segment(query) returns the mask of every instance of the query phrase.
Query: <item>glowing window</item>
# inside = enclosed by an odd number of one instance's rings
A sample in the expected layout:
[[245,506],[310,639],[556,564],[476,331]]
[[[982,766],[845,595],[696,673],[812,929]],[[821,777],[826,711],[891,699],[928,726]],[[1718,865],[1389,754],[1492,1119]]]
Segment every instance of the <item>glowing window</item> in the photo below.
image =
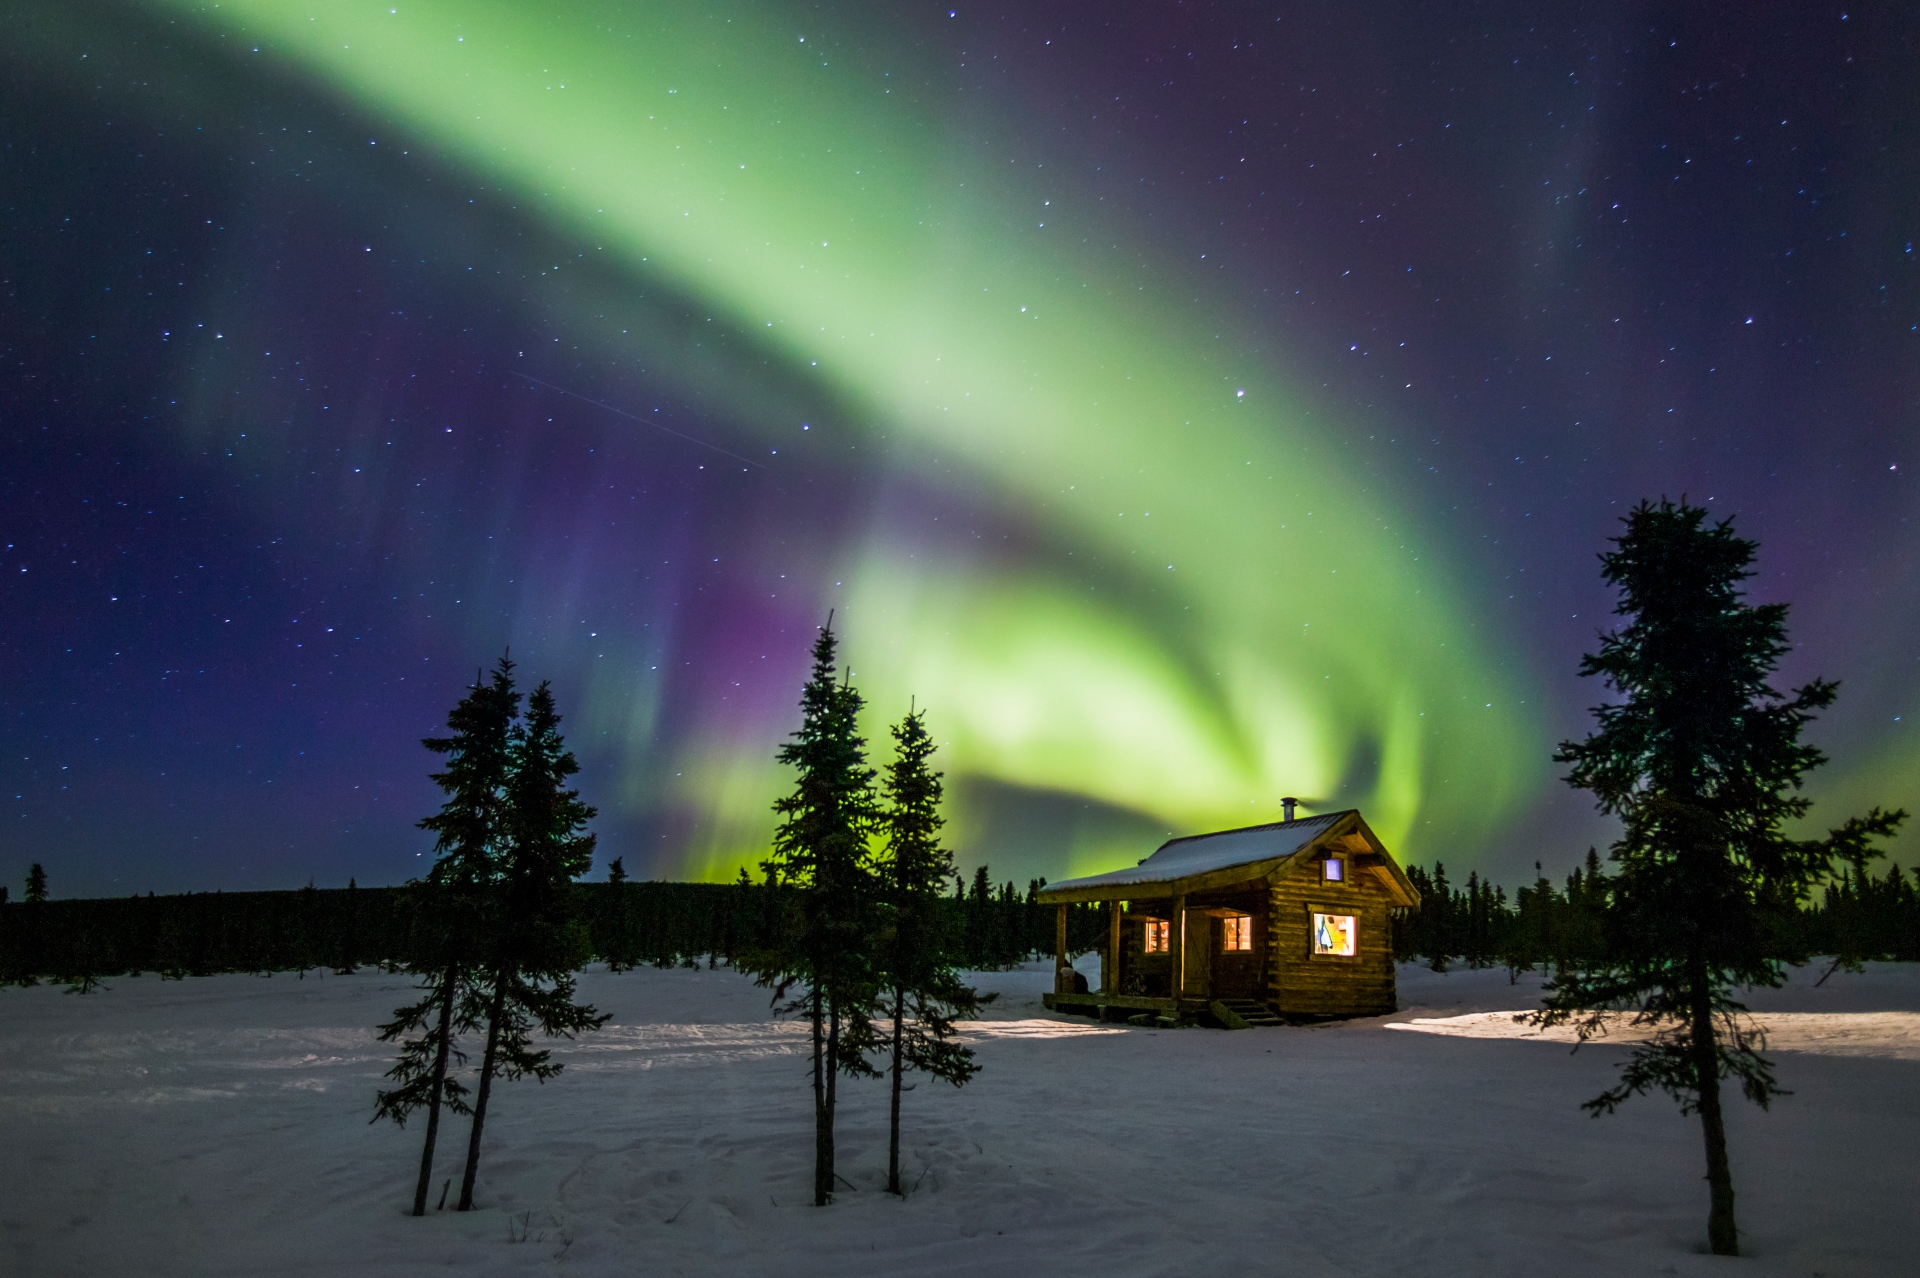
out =
[[1224,918],[1224,951],[1248,951],[1252,950],[1251,925],[1251,916],[1236,916]]
[[1357,920],[1355,916],[1319,913],[1312,914],[1313,926],[1313,954],[1319,955],[1352,957],[1356,952]]
[[1163,920],[1146,920],[1145,925],[1144,953],[1164,953],[1170,950],[1170,922]]
[[1344,882],[1344,863],[1341,859],[1330,857],[1322,861],[1323,869],[1323,882]]

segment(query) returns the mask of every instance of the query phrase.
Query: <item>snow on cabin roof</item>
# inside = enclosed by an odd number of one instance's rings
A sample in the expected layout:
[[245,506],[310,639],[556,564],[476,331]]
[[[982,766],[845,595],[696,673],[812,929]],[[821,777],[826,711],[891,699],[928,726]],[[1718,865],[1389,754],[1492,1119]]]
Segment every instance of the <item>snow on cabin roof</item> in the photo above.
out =
[[1306,818],[1169,840],[1135,867],[1045,885],[1044,892],[1169,882],[1223,869],[1287,857],[1308,845],[1354,810],[1344,810]]

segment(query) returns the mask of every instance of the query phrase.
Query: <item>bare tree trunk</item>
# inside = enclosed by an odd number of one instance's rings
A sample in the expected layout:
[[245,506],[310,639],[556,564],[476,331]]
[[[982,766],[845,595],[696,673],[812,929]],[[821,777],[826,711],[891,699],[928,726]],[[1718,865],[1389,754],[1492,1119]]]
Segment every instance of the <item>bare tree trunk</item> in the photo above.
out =
[[434,1080],[430,1095],[427,1129],[412,1215],[424,1216],[430,1184],[445,1079],[450,1056],[452,1014],[456,982],[452,970],[443,973],[443,988],[438,1024],[438,1042],[434,1070]]
[[826,1188],[829,1202],[832,1194],[835,1171],[834,1122],[835,1117],[837,1076],[839,1071],[839,1020],[837,1007],[830,998],[827,1002],[828,1028],[826,1046],[826,1084],[823,1134],[824,1138],[823,1152]]
[[1696,1078],[1697,1108],[1702,1122],[1707,1158],[1707,1178],[1710,1190],[1709,1245],[1714,1255],[1739,1255],[1734,1206],[1734,1195],[1727,1152],[1719,1078],[1719,1065],[1712,1011],[1704,963],[1694,962],[1689,964],[1691,1014],[1690,1045]]
[[904,1006],[904,988],[896,986],[892,1017],[891,1054],[892,1058],[888,1191],[898,1196],[903,1196],[900,1184],[899,1168],[900,1112],[902,1084],[902,1034]]
[[495,1070],[500,1021],[503,1013],[507,985],[505,973],[496,973],[494,994],[489,1007],[488,1035],[475,1099],[469,1145],[462,1185],[462,1190],[457,1209],[464,1212],[472,1209],[482,1135],[491,1084]]
[[816,1120],[816,1156],[814,1180],[815,1206],[827,1206],[831,1189],[831,1121],[826,1097],[825,1048],[822,996],[816,985],[810,995],[810,1015],[813,1045],[813,1084]]

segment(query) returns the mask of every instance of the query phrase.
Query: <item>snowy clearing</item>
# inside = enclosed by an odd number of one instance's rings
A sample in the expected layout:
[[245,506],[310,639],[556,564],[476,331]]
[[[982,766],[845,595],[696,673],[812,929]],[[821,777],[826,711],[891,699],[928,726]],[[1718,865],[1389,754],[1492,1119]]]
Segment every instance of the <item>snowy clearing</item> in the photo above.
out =
[[[406,1216],[422,1129],[368,1124],[373,1092],[391,1056],[369,1028],[410,994],[406,980],[383,974],[118,980],[85,998],[44,987],[0,993],[0,1274],[396,1274],[422,1271],[791,1275],[983,1274],[1039,1264],[1047,1274],[1697,1274],[1910,1274],[1919,1248],[1920,969],[1890,964],[1751,996],[1789,1095],[1767,1114],[1736,1104],[1730,1133],[1746,1260],[1701,1256],[1706,1208],[1699,1130],[1662,1097],[1634,1101],[1613,1118],[1587,1119],[1577,1106],[1612,1082],[1623,1039],[1570,1050],[1513,1021],[1538,988],[1496,972],[1401,970],[1400,1014],[1309,1029],[1156,1031],[1104,1025],[1043,1010],[1049,964],[976,978],[1002,996],[971,1036],[985,1070],[967,1089],[925,1083],[906,1097],[903,1161],[913,1192],[904,1202],[885,1195],[885,1089],[876,1083],[843,1082],[839,1166],[853,1187],[826,1210],[808,1206],[811,1160],[806,1031],[768,1016],[766,995],[732,971],[587,972],[582,990],[615,1020],[563,1054],[569,1068],[554,1083],[503,1086],[490,1119],[476,1212]],[[445,1127],[435,1185],[457,1174],[467,1125]]]

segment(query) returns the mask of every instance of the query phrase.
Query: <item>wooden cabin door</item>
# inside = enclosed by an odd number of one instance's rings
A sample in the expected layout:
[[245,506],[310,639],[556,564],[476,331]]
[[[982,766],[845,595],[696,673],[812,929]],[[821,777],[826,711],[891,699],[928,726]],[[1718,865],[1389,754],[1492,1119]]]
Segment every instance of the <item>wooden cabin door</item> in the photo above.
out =
[[1179,996],[1189,998],[1209,998],[1210,982],[1210,959],[1215,946],[1213,935],[1213,920],[1205,910],[1190,909],[1185,912],[1184,987]]

